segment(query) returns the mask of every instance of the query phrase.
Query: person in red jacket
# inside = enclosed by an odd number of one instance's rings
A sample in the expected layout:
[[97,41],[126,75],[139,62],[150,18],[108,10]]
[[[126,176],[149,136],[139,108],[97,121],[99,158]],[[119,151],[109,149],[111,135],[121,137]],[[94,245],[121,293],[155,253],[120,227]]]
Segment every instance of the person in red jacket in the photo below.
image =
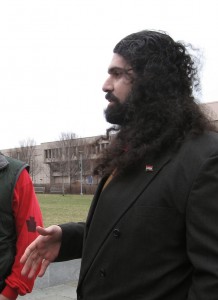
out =
[[[12,199],[11,206],[15,231],[15,241],[13,241],[15,254],[12,265],[10,268],[9,275],[5,278],[1,278],[3,283],[0,292],[0,300],[14,300],[20,295],[24,295],[31,292],[33,287],[35,278],[29,279],[21,275],[22,266],[20,263],[20,259],[25,249],[39,235],[36,231],[36,226],[43,225],[41,210],[35,193],[32,181],[29,175],[27,165],[23,164],[19,169],[15,177],[14,189],[12,186]],[[5,198],[4,189],[8,182],[1,179],[4,178],[10,173],[10,165],[13,165],[13,159],[9,159],[2,155],[1,156],[1,161],[4,161],[8,169],[7,174],[5,170],[1,170],[0,179],[3,185],[0,188],[2,194],[0,200],[4,200],[0,204],[0,208],[3,218],[4,216],[4,209],[6,205],[4,203]],[[4,224],[3,220],[0,220],[0,226],[2,233],[0,230],[0,238],[4,233]],[[0,239],[0,250],[6,243],[2,242],[8,238]],[[2,270],[0,267],[0,277]],[[0,253],[1,256],[5,253]],[[6,219],[5,222],[9,222]]]

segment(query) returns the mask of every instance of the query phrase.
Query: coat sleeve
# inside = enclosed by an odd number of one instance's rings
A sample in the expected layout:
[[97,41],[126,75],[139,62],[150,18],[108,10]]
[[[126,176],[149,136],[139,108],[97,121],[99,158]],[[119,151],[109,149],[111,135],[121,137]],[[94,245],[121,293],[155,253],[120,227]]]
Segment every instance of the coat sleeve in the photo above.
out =
[[31,178],[26,170],[23,170],[20,175],[15,186],[13,200],[13,211],[17,236],[16,245],[16,254],[14,262],[11,273],[6,279],[6,286],[2,292],[3,295],[11,299],[17,299],[18,294],[23,295],[32,291],[34,279],[31,280],[26,277],[21,276],[21,270],[23,266],[20,263],[20,259],[26,248],[37,236],[38,234],[36,231],[36,226],[41,226],[43,225],[41,212],[38,201],[35,194],[34,189]]
[[203,300],[207,299],[214,300],[218,298],[218,155],[209,158],[203,165],[199,173],[192,186],[192,189],[190,193],[187,208],[186,220],[187,244],[187,252],[190,260],[193,266],[193,273],[192,284],[189,291],[187,300]]
[[56,262],[60,261],[64,261],[68,260],[81,258],[82,254],[83,243],[84,231],[85,223],[81,222],[80,223],[76,223],[70,222],[71,223],[67,223],[59,225],[61,227],[62,231],[62,239],[61,248],[58,256],[56,260],[55,259]]

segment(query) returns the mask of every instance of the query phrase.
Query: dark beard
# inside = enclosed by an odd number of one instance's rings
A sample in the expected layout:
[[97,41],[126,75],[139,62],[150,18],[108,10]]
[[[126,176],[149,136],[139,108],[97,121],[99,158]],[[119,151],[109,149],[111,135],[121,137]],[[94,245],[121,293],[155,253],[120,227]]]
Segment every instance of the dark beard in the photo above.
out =
[[115,125],[122,125],[125,123],[127,114],[128,112],[128,99],[127,99],[122,103],[120,102],[118,98],[115,97],[112,93],[108,93],[106,96],[106,100],[107,99],[114,103],[113,104],[108,106],[105,110],[104,112],[107,123],[108,122]]

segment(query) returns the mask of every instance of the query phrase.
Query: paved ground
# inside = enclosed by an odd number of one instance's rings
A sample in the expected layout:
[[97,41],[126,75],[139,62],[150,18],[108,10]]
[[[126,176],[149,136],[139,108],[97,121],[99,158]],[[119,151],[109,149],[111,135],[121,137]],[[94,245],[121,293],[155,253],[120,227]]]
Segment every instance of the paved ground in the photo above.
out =
[[40,289],[39,288],[33,289],[32,293],[28,294],[24,296],[20,296],[16,299],[23,300],[64,300],[71,299],[76,300],[76,290],[77,282],[69,282],[67,283],[51,287],[44,288]]

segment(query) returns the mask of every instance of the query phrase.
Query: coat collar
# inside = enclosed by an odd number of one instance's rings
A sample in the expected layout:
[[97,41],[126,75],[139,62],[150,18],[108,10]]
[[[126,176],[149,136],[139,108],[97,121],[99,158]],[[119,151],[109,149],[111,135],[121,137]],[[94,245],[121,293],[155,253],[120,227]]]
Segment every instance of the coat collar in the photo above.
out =
[[155,177],[168,162],[170,159],[170,155],[165,155],[165,156],[155,161],[147,161],[143,167],[139,170],[122,176],[118,176],[112,179],[110,183],[102,190],[107,178],[103,178],[99,185],[93,200],[88,216],[86,224],[86,230],[80,275],[79,285],[80,285],[88,271],[99,250],[117,222],[144,191]]

